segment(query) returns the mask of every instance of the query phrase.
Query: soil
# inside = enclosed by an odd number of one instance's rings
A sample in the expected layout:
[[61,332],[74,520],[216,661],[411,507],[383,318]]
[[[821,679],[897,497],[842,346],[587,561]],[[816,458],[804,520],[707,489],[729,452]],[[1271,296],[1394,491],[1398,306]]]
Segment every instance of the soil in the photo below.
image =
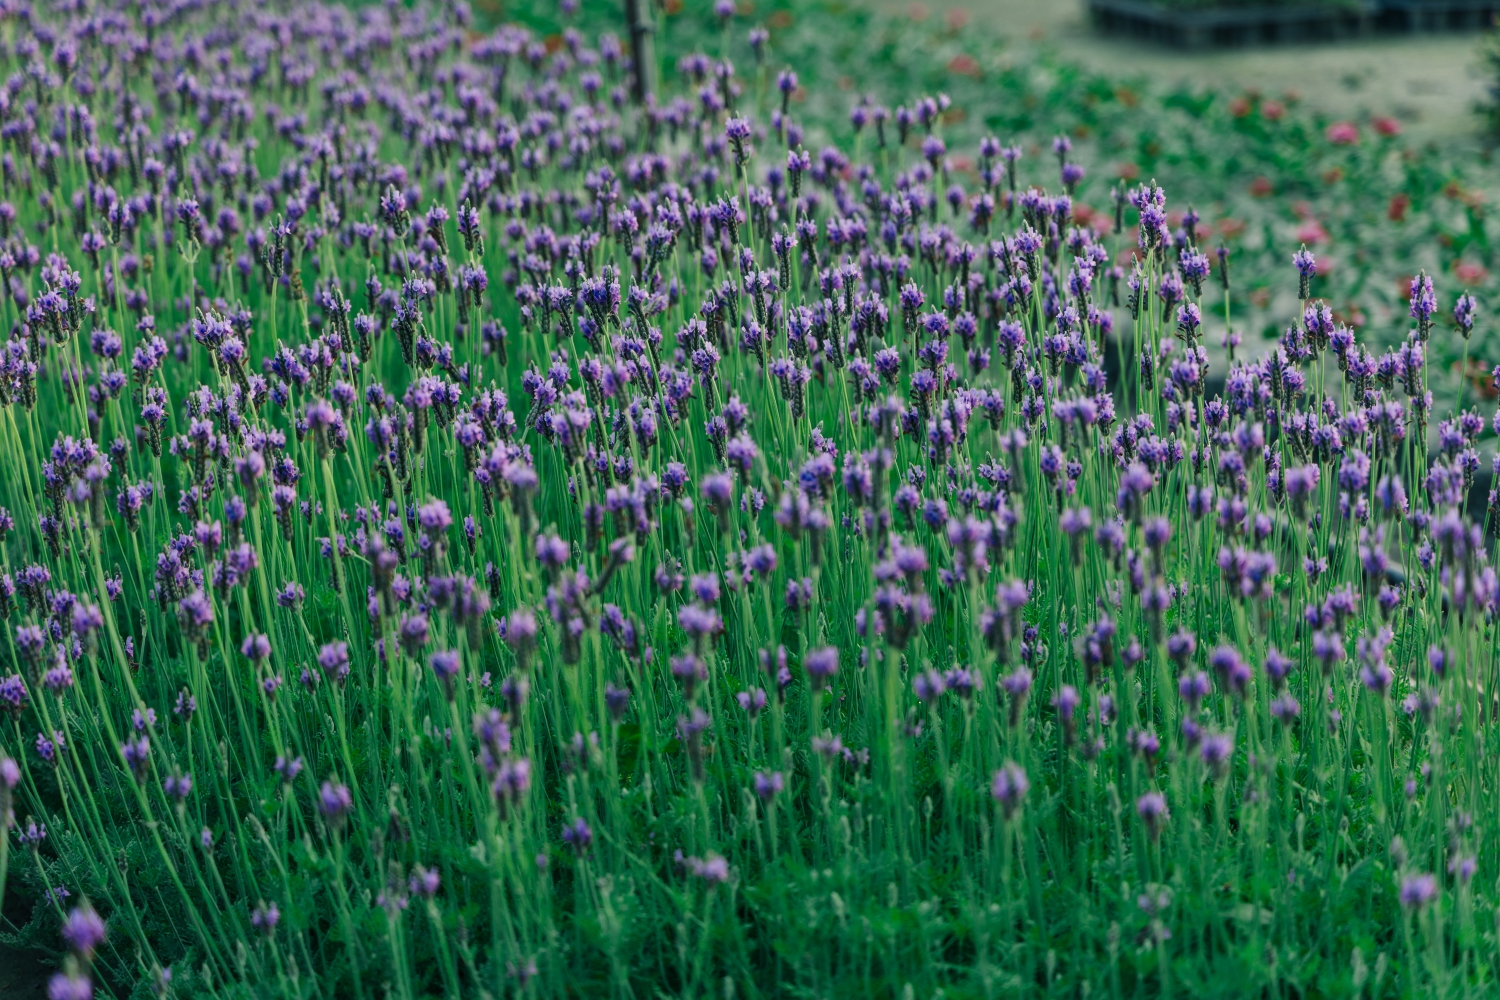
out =
[[32,1000],[46,996],[45,984],[50,972],[47,966],[30,953],[14,950],[0,943],[0,1000]]

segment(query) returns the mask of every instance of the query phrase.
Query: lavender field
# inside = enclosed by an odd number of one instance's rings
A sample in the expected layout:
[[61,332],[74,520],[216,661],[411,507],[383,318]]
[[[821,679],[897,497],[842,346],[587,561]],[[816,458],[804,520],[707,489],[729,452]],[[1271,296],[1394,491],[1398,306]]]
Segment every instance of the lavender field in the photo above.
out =
[[[639,75],[630,32],[590,8],[547,30],[477,19],[467,6],[72,0],[0,6],[0,614],[0,939],[48,958],[48,997],[502,998],[1490,997],[1500,986],[1500,663],[1496,654],[1495,494],[1483,484],[1499,425],[1486,215],[1467,168],[1398,146],[1399,123],[1314,122],[1256,94],[1202,138],[1211,105],[1153,104],[1188,153],[1136,151],[1216,204],[1209,218],[1145,175],[1089,161],[1139,98],[1056,123],[1041,100],[1005,135],[940,92],[847,94],[746,9],[704,9],[698,35],[660,30]],[[1265,186],[1249,209],[1202,178],[1238,177],[1245,159]],[[1305,179],[1322,177],[1296,233],[1271,218]],[[984,67],[953,69],[981,111]]]

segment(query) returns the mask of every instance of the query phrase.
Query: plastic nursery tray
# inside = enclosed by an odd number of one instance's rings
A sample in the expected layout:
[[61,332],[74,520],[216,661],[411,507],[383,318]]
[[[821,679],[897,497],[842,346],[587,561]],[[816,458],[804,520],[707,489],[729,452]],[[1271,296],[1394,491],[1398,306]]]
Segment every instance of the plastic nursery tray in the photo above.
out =
[[1189,9],[1167,7],[1142,0],[1089,0],[1091,17],[1097,28],[1106,33],[1131,35],[1174,46],[1189,48],[1245,46],[1255,44],[1318,41],[1355,37],[1370,33],[1375,27],[1380,9],[1373,1],[1356,4],[1292,4]]
[[1478,31],[1488,28],[1500,13],[1500,0],[1382,0],[1381,22],[1384,29],[1397,31],[1422,32],[1459,30]]

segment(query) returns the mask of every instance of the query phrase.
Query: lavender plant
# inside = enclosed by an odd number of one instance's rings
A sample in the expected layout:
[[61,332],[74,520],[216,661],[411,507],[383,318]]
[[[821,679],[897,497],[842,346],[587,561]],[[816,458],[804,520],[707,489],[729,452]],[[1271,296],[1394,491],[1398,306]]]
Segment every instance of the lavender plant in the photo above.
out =
[[[1472,297],[1449,304],[1426,275],[1411,282],[1409,338],[1372,354],[1321,300],[1317,260],[1305,247],[1284,265],[1304,308],[1269,353],[1247,358],[1233,328],[1232,254],[1201,240],[1193,212],[1174,229],[1161,187],[1117,188],[1112,219],[1079,220],[1070,195],[1085,173],[1064,136],[1041,163],[994,136],[978,141],[973,184],[953,170],[940,97],[856,110],[852,142],[808,149],[793,69],[685,53],[650,103],[634,106],[621,41],[567,30],[554,48],[514,25],[476,34],[462,5],[414,10],[225,2],[5,9],[0,266],[6,285],[0,424],[5,672],[0,675],[0,897],[33,903],[21,938],[68,946],[50,996],[677,996],[1364,995],[1479,995],[1495,982],[1495,600],[1492,541],[1469,511],[1483,415],[1433,412],[1427,346],[1486,326]],[[1204,341],[1213,336],[1231,359],[1218,392]]]

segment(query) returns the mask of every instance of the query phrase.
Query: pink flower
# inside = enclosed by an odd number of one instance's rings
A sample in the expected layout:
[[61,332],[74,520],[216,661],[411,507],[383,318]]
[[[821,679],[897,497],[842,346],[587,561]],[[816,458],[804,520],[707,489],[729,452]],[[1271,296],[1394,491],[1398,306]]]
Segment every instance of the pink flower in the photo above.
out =
[[1454,273],[1456,278],[1465,285],[1476,285],[1483,284],[1489,276],[1487,269],[1482,265],[1475,262],[1465,261],[1454,264]]
[[1314,218],[1304,222],[1296,231],[1295,238],[1297,242],[1312,245],[1325,243],[1329,240],[1329,236],[1322,224]]
[[1386,137],[1392,137],[1400,135],[1404,129],[1397,119],[1387,116],[1377,116],[1372,120],[1372,125],[1377,134]]
[[1327,128],[1325,135],[1329,142],[1335,145],[1354,145],[1359,142],[1360,136],[1358,126],[1352,122],[1345,121],[1332,124]]
[[980,76],[980,67],[977,61],[970,55],[966,53],[960,53],[952,58],[948,64],[948,70],[956,75],[971,76]]

